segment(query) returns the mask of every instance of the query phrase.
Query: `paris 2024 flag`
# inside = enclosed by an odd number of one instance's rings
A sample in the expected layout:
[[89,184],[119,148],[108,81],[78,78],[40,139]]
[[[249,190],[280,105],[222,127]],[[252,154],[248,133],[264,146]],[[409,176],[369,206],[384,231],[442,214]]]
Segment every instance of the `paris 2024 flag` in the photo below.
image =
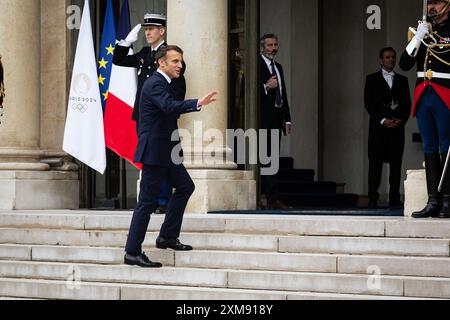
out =
[[106,167],[106,154],[104,132],[102,104],[98,82],[96,59],[92,32],[90,15],[89,0],[85,0],[74,64],[68,107],[63,146],[63,150],[88,166],[102,174],[104,174]]

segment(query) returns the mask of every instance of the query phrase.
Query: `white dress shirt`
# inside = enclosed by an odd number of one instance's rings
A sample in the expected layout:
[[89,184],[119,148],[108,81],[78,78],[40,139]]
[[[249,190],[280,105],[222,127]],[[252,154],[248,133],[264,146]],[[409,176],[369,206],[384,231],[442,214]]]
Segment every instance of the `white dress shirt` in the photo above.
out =
[[[385,70],[382,67],[382,72],[383,76],[387,83],[390,88],[391,90],[393,86],[394,76],[395,78],[395,72],[389,72]],[[381,125],[384,125],[386,118],[385,118],[381,121]]]
[[[172,80],[168,75],[159,69],[156,71],[165,77],[164,78],[167,80],[167,81],[170,85],[172,81]],[[197,103],[197,110],[201,110],[202,105],[201,107],[199,104],[199,103]]]
[[390,88],[391,90],[393,86],[394,76],[395,78],[395,72],[389,72],[383,69],[382,68],[382,72],[383,76]]
[[156,48],[151,47],[152,51],[158,51],[161,46],[165,43],[164,39],[160,44],[155,47]]

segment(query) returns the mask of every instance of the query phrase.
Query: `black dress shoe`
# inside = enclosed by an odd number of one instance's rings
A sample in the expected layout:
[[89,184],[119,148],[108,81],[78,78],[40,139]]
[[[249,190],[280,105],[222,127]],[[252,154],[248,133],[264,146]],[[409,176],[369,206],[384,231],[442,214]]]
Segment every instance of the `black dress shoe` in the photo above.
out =
[[389,203],[389,207],[391,210],[395,210],[404,209],[404,204],[402,202],[398,201],[399,202],[391,202]]
[[421,211],[412,213],[412,217],[417,219],[434,217],[438,217],[440,213],[440,205],[436,203],[428,203],[425,208]]
[[450,217],[450,196],[446,195],[444,195],[442,201],[442,206],[440,211],[439,218],[444,219],[449,219]]
[[448,212],[441,212],[438,217],[441,219],[450,219],[450,213]]
[[368,207],[370,209],[378,209],[378,205],[377,202],[369,202]]
[[167,206],[160,206],[156,209],[155,214],[166,214],[167,210]]
[[269,209],[282,210],[290,209],[293,208],[289,206],[282,202],[278,200],[274,201],[272,201],[268,202],[268,207]]
[[130,265],[134,266],[134,265],[146,268],[161,268],[162,264],[158,262],[154,262],[150,261],[148,257],[143,253],[137,256],[126,253],[124,258],[124,262],[126,265]]
[[159,249],[172,249],[178,251],[189,251],[193,250],[193,247],[189,245],[185,245],[181,243],[179,239],[167,239],[160,237],[159,236],[156,240],[156,247]]

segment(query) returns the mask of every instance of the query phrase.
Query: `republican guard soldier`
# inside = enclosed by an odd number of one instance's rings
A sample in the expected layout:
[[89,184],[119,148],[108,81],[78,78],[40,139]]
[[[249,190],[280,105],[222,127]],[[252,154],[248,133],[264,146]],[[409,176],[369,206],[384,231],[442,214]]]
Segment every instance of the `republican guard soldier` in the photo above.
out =
[[[450,23],[449,19],[450,9],[450,0],[424,0],[424,10],[423,19],[419,23],[417,30],[409,29],[414,34],[401,58],[399,65],[403,70],[407,71],[417,64],[417,80],[412,113],[417,119],[418,126],[422,137],[426,171],[426,179],[428,194],[428,201],[426,206],[422,211],[412,213],[414,218],[427,218],[431,217],[450,218],[449,208],[450,196],[450,174],[443,172],[444,163],[447,158],[450,142]],[[439,187],[441,181],[441,193]]]

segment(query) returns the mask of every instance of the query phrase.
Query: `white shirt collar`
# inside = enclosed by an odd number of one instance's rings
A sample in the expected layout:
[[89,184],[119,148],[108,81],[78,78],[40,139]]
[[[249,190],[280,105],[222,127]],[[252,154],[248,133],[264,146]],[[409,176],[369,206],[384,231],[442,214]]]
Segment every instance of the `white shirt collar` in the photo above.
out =
[[266,55],[261,54],[262,57],[268,66],[270,66],[272,62],[272,60],[271,60],[265,56]]
[[161,46],[165,43],[164,39],[156,48],[151,47],[151,50],[154,51],[158,51]]
[[161,74],[162,74],[169,84],[173,81],[172,80],[167,74],[162,71],[158,69],[157,72]]
[[386,71],[383,67],[382,69],[382,72],[384,76],[389,76],[387,75],[394,76],[395,76],[395,72],[394,71],[390,72]]

